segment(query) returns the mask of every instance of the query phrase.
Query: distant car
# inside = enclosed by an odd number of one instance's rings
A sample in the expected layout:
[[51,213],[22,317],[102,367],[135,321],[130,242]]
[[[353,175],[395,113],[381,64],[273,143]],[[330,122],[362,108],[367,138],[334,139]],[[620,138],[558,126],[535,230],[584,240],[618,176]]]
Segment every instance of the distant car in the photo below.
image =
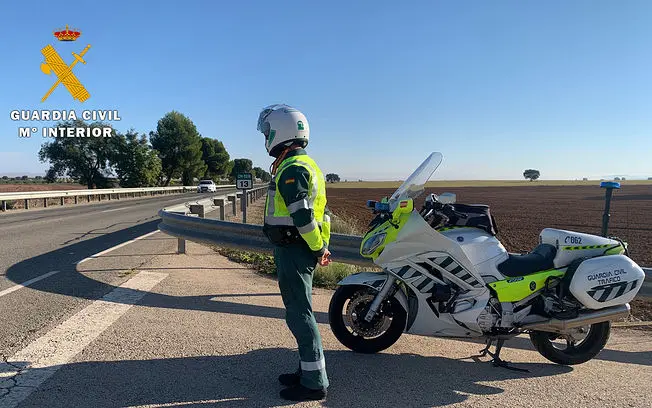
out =
[[217,187],[213,180],[201,180],[198,185],[197,188],[197,192],[199,193],[212,192],[216,192]]

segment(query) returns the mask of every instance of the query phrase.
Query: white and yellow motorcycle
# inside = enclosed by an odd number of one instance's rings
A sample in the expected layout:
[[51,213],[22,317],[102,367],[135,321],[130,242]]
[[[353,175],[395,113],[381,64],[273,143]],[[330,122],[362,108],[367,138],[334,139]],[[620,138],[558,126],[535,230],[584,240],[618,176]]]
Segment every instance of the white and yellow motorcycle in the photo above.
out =
[[[549,360],[564,365],[580,364],[592,359],[603,349],[610,335],[611,321],[630,315],[630,305],[644,281],[644,271],[628,257],[627,244],[616,238],[608,238],[571,231],[545,228],[540,234],[540,244],[529,253],[522,255],[510,254],[496,237],[498,229],[487,205],[459,205],[454,194],[428,195],[421,210],[414,209],[413,200],[424,192],[425,185],[442,161],[442,154],[434,152],[429,156],[389,199],[366,202],[376,215],[362,241],[360,253],[382,268],[384,272],[363,272],[351,275],[341,281],[330,302],[329,315],[331,330],[342,344],[357,352],[374,353],[392,346],[403,333],[440,337],[463,338],[483,338],[487,344],[481,355],[490,355],[495,365],[510,367],[499,357],[504,341],[527,332],[536,349]],[[493,342],[497,342],[495,352],[489,351]]]

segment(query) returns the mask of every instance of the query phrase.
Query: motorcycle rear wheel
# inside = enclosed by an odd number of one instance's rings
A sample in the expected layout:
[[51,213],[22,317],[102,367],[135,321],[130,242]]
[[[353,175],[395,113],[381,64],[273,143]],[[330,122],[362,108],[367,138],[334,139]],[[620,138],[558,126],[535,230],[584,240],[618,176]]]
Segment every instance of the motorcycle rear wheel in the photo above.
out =
[[[390,347],[397,341],[404,331],[407,320],[407,313],[396,298],[392,296],[384,301],[374,319],[369,323],[363,320],[374,296],[378,292],[366,286],[356,285],[346,285],[338,287],[331,300],[329,308],[329,320],[331,328],[336,338],[345,346],[354,351],[367,354],[376,353]],[[353,328],[348,327],[344,314],[353,315]],[[352,314],[350,306],[356,310]],[[353,307],[351,302],[357,302]]]
[[530,338],[537,351],[547,359],[555,363],[562,365],[575,365],[584,363],[590,360],[600,353],[605,346],[610,336],[610,332],[611,322],[607,321],[590,325],[588,331],[579,344],[566,340],[567,346],[565,349],[560,348],[554,341],[562,338],[562,336],[550,332],[534,331],[530,333]]

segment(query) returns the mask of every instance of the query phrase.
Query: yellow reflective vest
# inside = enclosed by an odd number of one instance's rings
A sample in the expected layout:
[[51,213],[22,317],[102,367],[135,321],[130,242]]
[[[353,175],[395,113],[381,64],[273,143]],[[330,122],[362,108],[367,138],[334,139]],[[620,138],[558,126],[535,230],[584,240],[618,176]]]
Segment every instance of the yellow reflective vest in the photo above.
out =
[[287,157],[281,163],[274,178],[270,183],[266,200],[264,221],[266,229],[285,231],[296,228],[296,232],[303,238],[312,251],[321,254],[328,245],[330,237],[330,213],[327,207],[326,186],[323,174],[314,160],[307,155],[303,149],[298,149],[288,153]]

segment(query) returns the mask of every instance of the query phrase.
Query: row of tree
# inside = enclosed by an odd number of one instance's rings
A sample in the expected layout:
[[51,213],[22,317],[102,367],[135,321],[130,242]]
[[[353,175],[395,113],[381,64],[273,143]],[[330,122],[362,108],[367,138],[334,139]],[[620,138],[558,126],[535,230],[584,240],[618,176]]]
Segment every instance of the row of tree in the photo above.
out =
[[[30,177],[26,175],[21,176],[11,177],[5,175],[0,178],[3,180],[30,180]],[[41,176],[36,176],[32,179],[35,180],[43,180],[43,177]]]
[[[60,177],[69,177],[91,189],[110,187],[113,179],[117,179],[119,186],[124,187],[167,186],[175,179],[181,179],[182,185],[193,185],[195,179],[212,179],[216,181],[227,178],[233,183],[237,173],[248,172],[265,182],[271,180],[271,174],[259,167],[253,167],[252,160],[245,158],[232,159],[221,141],[202,136],[189,118],[175,110],[168,113],[158,121],[156,131],[149,132],[149,138],[144,134],[140,135],[132,129],[123,134],[114,129],[111,138],[57,138],[43,144],[39,152],[40,162],[47,162],[51,165],[45,176],[46,181],[53,182]],[[89,124],[79,120],[58,123],[57,127],[106,127],[110,125],[99,122]]]

